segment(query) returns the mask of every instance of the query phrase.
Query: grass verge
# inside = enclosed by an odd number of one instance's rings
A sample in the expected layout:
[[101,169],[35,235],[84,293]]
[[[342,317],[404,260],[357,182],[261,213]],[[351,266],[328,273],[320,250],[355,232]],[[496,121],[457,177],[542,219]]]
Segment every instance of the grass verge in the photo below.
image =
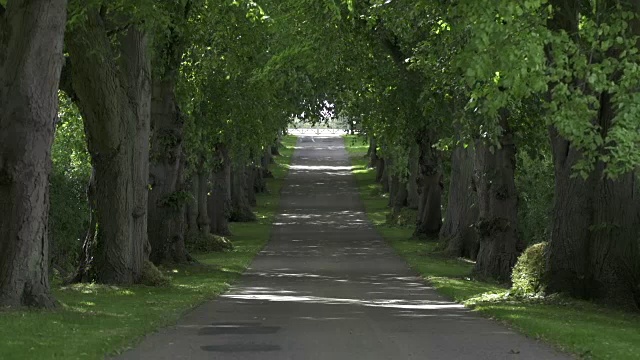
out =
[[287,173],[296,140],[292,135],[283,139],[284,148],[271,169],[275,178],[268,180],[269,194],[259,194],[256,212],[259,221],[252,223],[232,223],[231,228],[234,235],[230,237],[236,249],[230,252],[195,255],[200,265],[180,266],[160,269],[171,278],[171,285],[164,287],[148,287],[144,286],[120,287],[91,284],[79,284],[67,287],[55,286],[53,293],[62,305],[56,311],[16,311],[0,312],[0,359],[102,359],[105,355],[117,353],[135,344],[144,335],[164,326],[174,323],[185,312],[225,291],[242,274],[256,254],[263,248],[269,237],[272,221],[278,209],[280,189],[284,178]]
[[365,156],[368,146],[365,139],[357,136],[345,136],[345,145],[351,157],[353,168],[367,215],[378,231],[407,263],[444,295],[456,301],[464,304],[483,314],[505,323],[530,337],[542,340],[552,344],[561,350],[572,353],[583,359],[640,359],[640,315],[604,308],[588,302],[561,298],[542,300],[515,300],[507,296],[507,289],[497,284],[479,281],[471,277],[472,263],[440,256],[437,243],[412,240],[413,228],[387,226],[386,221],[388,199],[381,194],[372,169],[367,169],[367,160]]

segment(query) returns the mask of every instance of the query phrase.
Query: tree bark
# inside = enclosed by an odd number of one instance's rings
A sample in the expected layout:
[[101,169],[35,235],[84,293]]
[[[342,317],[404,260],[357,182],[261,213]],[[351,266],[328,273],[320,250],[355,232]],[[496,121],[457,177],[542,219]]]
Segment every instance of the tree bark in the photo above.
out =
[[397,194],[400,185],[399,182],[399,178],[394,172],[393,166],[389,159],[388,159],[386,164],[388,169],[386,173],[386,181],[383,181],[383,191],[386,189],[389,194],[389,200],[387,206],[393,208],[395,202],[395,198]]
[[410,152],[409,157],[409,176],[407,184],[407,206],[411,209],[417,210],[419,207],[419,190],[418,185],[420,181],[419,149],[417,145],[413,145]]
[[502,115],[502,125],[504,132],[500,138],[500,146],[490,146],[481,140],[476,141],[475,158],[475,179],[478,201],[478,220],[475,225],[478,234],[479,248],[474,272],[482,277],[495,279],[501,281],[510,281],[511,271],[516,262],[519,255],[524,249],[526,244],[517,236],[517,203],[518,199],[515,184],[515,163],[516,149],[513,138],[506,124],[506,115]]
[[[253,176],[253,181],[254,193],[258,194],[262,193],[266,193],[268,192],[266,179],[264,177],[264,172],[261,166],[257,164],[252,164]],[[252,204],[252,206],[256,206],[258,204]]]
[[248,195],[247,172],[246,165],[241,165],[234,167],[231,171],[231,210],[230,221],[235,222],[248,222],[255,221],[256,217],[251,208]]
[[274,156],[281,156],[280,150],[282,138],[282,134],[280,133],[278,133],[278,135],[271,146],[271,154]]
[[[548,249],[549,290],[553,292],[565,292],[576,297],[601,301],[611,304],[633,309],[640,309],[640,241],[638,237],[640,230],[640,198],[636,181],[637,174],[631,173],[622,176],[615,180],[607,179],[603,173],[605,165],[600,162],[586,180],[579,177],[573,177],[573,167],[582,156],[581,152],[573,147],[571,143],[559,136],[553,128],[551,134],[555,168],[555,190],[552,231]],[[603,96],[601,119],[604,128],[608,127],[613,116],[613,112],[607,96]]]
[[72,62],[72,82],[85,123],[89,150],[95,170],[97,237],[96,247],[93,251],[93,279],[101,283],[122,284],[132,284],[141,280],[143,264],[148,255],[147,220],[148,149],[150,114],[150,64],[148,56],[147,35],[132,25],[120,38],[118,49],[114,49],[102,16],[97,10],[88,10],[86,22],[73,27],[67,43]]
[[396,175],[390,175],[389,178],[388,182],[389,186],[389,200],[387,205],[388,207],[393,208],[394,206],[396,201],[396,197],[400,188],[401,188],[399,177]]
[[200,198],[199,185],[199,177],[196,173],[192,178],[190,182],[191,186],[190,189],[191,197],[187,203],[186,214],[185,214],[188,232],[195,231],[199,231],[198,224],[198,206]]
[[384,165],[382,171],[380,182],[382,186],[382,192],[385,193],[390,193],[390,172],[391,160],[387,157],[384,161]]
[[383,179],[385,173],[385,169],[386,167],[384,158],[380,157],[378,157],[376,164],[376,176],[375,180],[377,183],[381,183]]
[[[197,207],[198,211],[197,220],[198,230],[204,233],[208,233],[211,232],[211,212],[209,203],[212,196],[213,195],[208,192],[213,191],[209,183],[210,176],[207,171],[202,171],[197,174],[198,180],[198,185],[196,199],[197,197]],[[211,182],[215,182],[214,178]]]
[[374,137],[370,137],[369,140],[370,144],[369,146],[367,156],[368,154],[369,160],[368,167],[370,168],[374,168],[378,165],[377,144],[376,140]]
[[248,164],[245,171],[246,175],[246,180],[247,184],[246,188],[247,194],[247,198],[250,206],[254,208],[257,204],[257,200],[256,196],[257,192],[257,188],[260,186],[259,181],[257,175],[258,173],[255,168],[253,164]]
[[51,166],[51,147],[53,142],[58,101],[57,94],[59,80],[63,62],[63,38],[66,20],[66,0],[9,0],[6,10],[2,8],[0,14],[0,307],[7,306],[15,307],[28,306],[50,308],[56,304],[50,293],[48,274],[48,249],[49,177]]
[[152,249],[150,259],[154,264],[167,263],[183,263],[188,262],[190,258],[185,248],[185,219],[184,215],[186,199],[184,188],[182,156],[182,144],[183,120],[176,102],[175,90],[176,86],[175,80],[172,76],[156,82],[153,90],[152,105],[152,114],[151,163],[149,177],[151,188],[149,195],[149,222],[148,233]]
[[391,205],[393,208],[393,214],[398,214],[407,206],[408,194],[408,190],[407,192],[408,185],[406,181],[402,181],[398,179],[398,184],[396,194],[394,197],[394,201]]
[[231,177],[231,166],[228,151],[223,145],[218,147],[217,153],[218,161],[212,173],[212,182],[211,193],[207,200],[210,221],[211,225],[210,232],[218,235],[225,236],[232,235],[229,226],[229,221],[231,210],[231,191],[230,187]]
[[420,195],[417,220],[414,236],[421,237],[431,237],[437,235],[440,229],[442,223],[441,206],[441,202],[443,186],[442,181],[442,172],[437,151],[432,146],[430,139],[430,135],[426,134],[420,138],[419,150],[420,184],[419,183]]
[[270,164],[274,163],[272,154],[269,147],[265,147],[263,156],[261,158],[261,165],[262,177],[266,179],[267,178],[273,178],[273,174],[272,173],[269,169]]
[[474,226],[478,219],[478,208],[476,192],[473,180],[475,154],[472,147],[465,148],[459,146],[452,152],[451,165],[451,174],[448,198],[448,205],[443,226],[440,231],[440,240],[447,243],[447,253],[455,257],[464,257],[475,260],[479,249],[478,236]]
[[[555,173],[555,190],[552,231],[547,251],[547,263],[549,276],[548,290],[552,292],[564,292],[576,297],[596,300],[632,309],[640,308],[640,225],[640,210],[636,173],[629,173],[612,180],[604,175],[605,164],[599,162],[586,179],[574,177],[573,167],[582,157],[582,153],[568,140],[563,138],[553,126],[550,131]],[[578,25],[579,4],[555,0],[550,2],[556,11],[548,24],[552,31],[565,31],[570,34],[576,33]],[[602,93],[600,97],[600,112],[591,122],[597,124],[604,139],[612,124],[615,113],[610,94]],[[631,30],[636,34],[640,33],[640,23],[634,19],[631,23]],[[640,6],[637,2],[630,2],[638,14]],[[608,149],[598,149],[605,153]],[[555,59],[549,57],[551,64]]]

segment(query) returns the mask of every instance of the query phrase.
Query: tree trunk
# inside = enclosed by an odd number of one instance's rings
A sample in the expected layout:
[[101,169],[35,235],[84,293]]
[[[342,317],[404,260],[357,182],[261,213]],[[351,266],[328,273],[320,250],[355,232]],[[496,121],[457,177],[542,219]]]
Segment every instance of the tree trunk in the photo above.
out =
[[394,170],[395,165],[390,158],[387,158],[386,164],[386,169],[384,177],[382,183],[383,191],[389,193],[389,200],[387,204],[388,207],[392,208],[395,202],[395,197],[397,193],[399,185],[399,178],[394,174],[395,168]]
[[442,228],[439,235],[441,241],[447,242],[447,253],[455,257],[464,257],[476,260],[479,247],[478,236],[474,226],[478,219],[478,208],[476,192],[473,182],[474,158],[475,154],[472,148],[457,147],[452,153],[451,166],[451,174],[447,210]]
[[230,221],[235,222],[248,222],[255,221],[256,217],[250,205],[247,189],[247,176],[246,165],[241,165],[232,169],[231,174],[231,212]]
[[[136,259],[135,272],[141,271],[144,264],[144,260],[148,260],[151,252],[151,248],[148,236],[149,159],[150,149],[151,100],[152,96],[151,81],[151,64],[149,54],[149,42],[148,35],[142,31],[132,27],[121,41],[122,55],[121,67],[125,73],[130,75],[130,80],[126,82],[126,90],[130,105],[134,109],[135,129],[133,156],[134,205],[133,220],[134,233],[133,238],[133,258]],[[136,241],[142,242],[142,246],[136,245]],[[142,263],[138,264],[139,259],[143,259]]]
[[403,208],[407,206],[408,194],[408,185],[406,181],[402,181],[398,180],[398,184],[396,194],[394,200],[392,204],[393,208],[393,214],[399,214]]
[[197,221],[198,217],[199,186],[199,176],[195,175],[192,175],[190,191],[191,196],[187,203],[185,216],[186,220],[187,228],[187,232],[190,232],[199,230]]
[[411,209],[417,210],[419,207],[419,190],[418,185],[420,181],[419,149],[417,145],[413,145],[411,149],[409,157],[409,176],[407,184],[407,206]]
[[418,210],[417,223],[414,236],[421,237],[429,237],[437,235],[440,229],[442,223],[441,206],[441,201],[443,188],[442,179],[442,172],[437,152],[432,146],[429,135],[425,135],[420,140],[419,153],[420,181],[419,187],[420,191],[420,196]]
[[382,192],[385,193],[390,193],[390,174],[391,160],[388,158],[386,158],[384,164],[380,182],[382,186]]
[[96,246],[97,226],[97,218],[96,209],[97,211],[96,197],[95,168],[92,168],[91,176],[88,184],[86,193],[89,212],[89,226],[87,229],[78,261],[77,271],[68,282],[69,283],[91,282],[91,273],[93,258],[93,252]]
[[261,161],[261,165],[262,177],[266,179],[267,178],[273,178],[273,174],[272,173],[269,169],[270,164],[274,163],[272,154],[269,147],[265,147],[263,157],[262,155]]
[[[264,177],[264,172],[262,167],[255,163],[252,167],[254,175],[254,192],[257,193],[266,193],[268,192],[266,179]],[[251,204],[254,206],[256,205]]]
[[[547,248],[548,288],[551,292],[564,292],[576,297],[592,299],[632,309],[640,308],[640,226],[640,208],[636,173],[623,174],[613,181],[604,175],[605,164],[599,162],[586,179],[574,176],[573,166],[582,158],[582,154],[571,142],[559,135],[555,128],[551,128],[550,133],[555,169],[555,194],[551,238]],[[574,33],[578,26],[579,4],[554,0],[550,3],[555,7],[554,17],[548,21],[551,31]],[[592,122],[596,125],[605,139],[615,116],[610,94],[603,93],[599,96],[600,112]],[[640,33],[640,22],[632,20],[630,26],[635,35]],[[634,6],[636,14],[640,12],[640,5],[636,2],[629,2]],[[607,148],[598,150],[606,154]]]
[[[636,174],[632,173],[624,175],[615,180],[607,179],[603,174],[604,164],[598,163],[595,169],[586,180],[579,177],[573,177],[573,167],[582,156],[580,151],[574,148],[570,142],[562,138],[552,128],[551,135],[555,167],[555,191],[552,230],[548,250],[549,290],[553,292],[566,292],[575,297],[599,300],[607,303],[634,309],[640,308],[640,241],[638,237],[640,230],[640,198],[636,181]],[[607,99],[601,103],[601,121],[610,122],[602,128],[609,128],[613,113],[607,95],[602,97]]]
[[281,156],[281,154],[279,150],[281,148],[282,144],[281,145],[282,138],[282,134],[280,133],[278,133],[278,135],[274,142],[271,146],[271,154],[274,156]]
[[93,279],[101,283],[130,284],[140,281],[143,265],[148,254],[147,221],[148,148],[150,113],[150,66],[146,34],[132,26],[119,39],[119,51],[114,52],[112,42],[101,15],[95,10],[89,10],[86,23],[73,27],[67,43],[72,62],[71,70],[73,87],[85,122],[89,150],[95,170],[96,208],[95,214],[98,226],[96,247],[93,252]]
[[481,140],[476,141],[475,158],[475,179],[478,201],[478,220],[475,226],[478,234],[479,242],[479,248],[474,272],[482,277],[491,278],[501,281],[510,281],[511,271],[516,262],[519,255],[524,249],[526,245],[517,235],[517,204],[518,198],[515,183],[515,162],[516,150],[512,135],[509,131],[506,122],[506,116],[503,115],[502,125],[504,132],[500,139],[500,146],[490,146]]
[[214,169],[212,175],[212,184],[211,193],[207,200],[211,225],[210,233],[225,236],[232,235],[229,226],[229,220],[231,209],[231,192],[230,188],[231,174],[231,170],[230,159],[226,147],[219,146],[217,155],[219,160],[218,165]]
[[[213,187],[209,185],[209,174],[205,171],[203,171],[198,173],[197,203],[198,213],[197,220],[198,230],[204,233],[208,233],[211,232],[211,212],[209,202],[212,194],[209,194],[210,189],[213,193]],[[214,178],[211,182],[215,182]]]
[[48,308],[55,306],[55,301],[50,293],[48,273],[48,253],[49,175],[51,167],[51,147],[53,142],[58,99],[57,92],[62,65],[63,38],[66,19],[66,0],[34,0],[30,1],[10,0],[6,10],[0,4],[0,307],[7,306],[15,307],[28,306]]
[[384,158],[380,157],[378,157],[376,164],[376,176],[375,180],[377,183],[381,183],[384,177],[385,171],[386,165],[385,167],[385,162]]
[[257,206],[257,200],[256,195],[258,191],[261,187],[258,168],[253,164],[249,164],[246,168],[246,180],[247,184],[246,188],[248,201],[250,206],[253,207]]
[[367,155],[368,155],[369,159],[368,168],[373,168],[377,166],[378,162],[377,147],[377,143],[375,138],[370,136],[369,140],[370,144],[369,146]]
[[175,80],[171,77],[156,83],[153,90],[152,113],[151,163],[149,177],[151,188],[149,195],[149,222],[148,233],[151,245],[151,254],[150,259],[154,264],[167,263],[184,263],[190,260],[185,245],[185,219],[184,215],[186,199],[184,189],[182,154],[182,144],[183,120],[176,102],[175,91],[176,87]]

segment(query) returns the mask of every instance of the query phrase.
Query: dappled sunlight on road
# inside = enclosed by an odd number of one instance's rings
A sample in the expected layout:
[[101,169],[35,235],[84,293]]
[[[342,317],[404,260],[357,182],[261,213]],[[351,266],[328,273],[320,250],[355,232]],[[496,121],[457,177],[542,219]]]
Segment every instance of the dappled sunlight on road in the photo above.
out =
[[326,297],[298,294],[296,292],[270,289],[262,287],[235,288],[230,294],[221,295],[222,297],[230,299],[248,300],[278,302],[309,303],[313,304],[334,305],[349,305],[370,307],[421,310],[465,309],[463,305],[450,302],[430,300],[387,299],[361,299],[330,297]]

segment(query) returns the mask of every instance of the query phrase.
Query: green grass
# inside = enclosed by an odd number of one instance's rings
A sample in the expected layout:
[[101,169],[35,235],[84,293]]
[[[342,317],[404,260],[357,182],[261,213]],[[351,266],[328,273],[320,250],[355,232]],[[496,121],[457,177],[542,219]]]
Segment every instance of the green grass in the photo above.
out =
[[439,254],[439,243],[412,240],[413,229],[409,227],[394,227],[386,225],[387,199],[380,194],[379,185],[375,183],[375,172],[366,168],[367,159],[365,157],[368,145],[358,136],[345,136],[345,143],[351,156],[354,172],[367,215],[378,231],[407,263],[445,296],[462,303],[485,315],[506,323],[526,335],[552,344],[559,349],[575,354],[581,358],[590,359],[640,359],[640,316],[635,313],[627,313],[598,306],[588,302],[562,298],[542,300],[515,300],[507,295],[507,289],[497,284],[474,280],[471,275],[473,264],[459,259],[447,258]]
[[57,286],[52,291],[61,304],[59,309],[52,311],[10,311],[0,312],[0,359],[102,359],[105,355],[117,353],[136,344],[142,336],[164,326],[172,324],[185,312],[225,291],[245,270],[253,258],[267,242],[273,218],[279,206],[279,196],[282,180],[286,174],[296,138],[288,135],[282,143],[287,147],[281,150],[283,156],[278,158],[272,168],[275,178],[268,181],[269,194],[258,194],[258,206],[256,210],[259,221],[254,223],[233,223],[230,228],[234,234],[231,238],[236,248],[233,252],[202,254],[196,256],[200,265],[182,266],[160,269],[173,279],[168,287],[148,287],[144,286],[122,287],[103,286],[94,284],[80,284],[64,288]]

